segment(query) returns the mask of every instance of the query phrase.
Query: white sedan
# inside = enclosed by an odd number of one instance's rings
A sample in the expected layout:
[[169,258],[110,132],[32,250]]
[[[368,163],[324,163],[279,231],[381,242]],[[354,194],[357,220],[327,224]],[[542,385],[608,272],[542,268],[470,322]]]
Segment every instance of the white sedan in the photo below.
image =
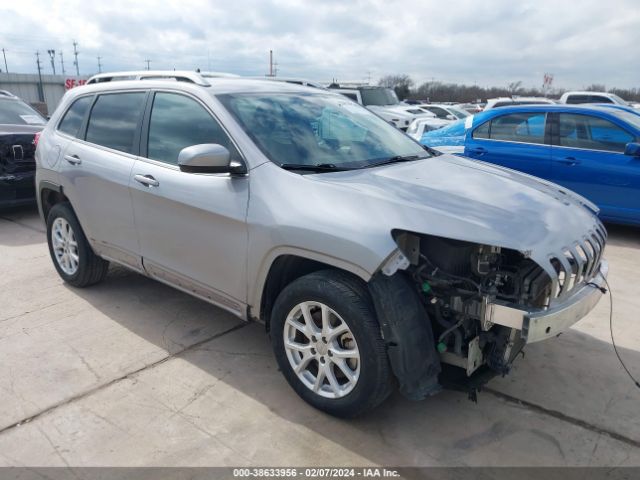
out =
[[406,133],[413,138],[419,142],[422,137],[422,135],[426,132],[439,129],[452,123],[450,120],[445,120],[433,117],[429,117],[425,118],[418,118],[412,121],[412,122],[407,129]]

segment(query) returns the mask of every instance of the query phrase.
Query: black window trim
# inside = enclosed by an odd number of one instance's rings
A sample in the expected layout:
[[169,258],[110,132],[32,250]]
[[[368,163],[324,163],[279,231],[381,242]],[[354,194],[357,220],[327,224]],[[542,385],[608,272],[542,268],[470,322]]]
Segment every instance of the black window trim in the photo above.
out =
[[[180,95],[194,100],[203,107],[208,114],[218,123],[236,149],[240,156],[240,160],[244,165],[247,172],[249,171],[248,164],[244,155],[238,144],[218,116],[199,98],[185,91],[168,88],[155,88],[149,91],[144,111],[141,124],[141,131],[138,148],[139,153],[138,156],[139,160],[159,166],[169,168],[175,170],[179,170],[178,165],[172,164],[159,160],[152,159],[147,156],[149,131],[151,112],[156,94],[159,93],[168,93]],[[200,175],[231,176],[229,173],[221,174],[199,173]]]
[[142,113],[144,113],[144,107],[148,99],[150,90],[147,88],[143,88],[141,89],[109,90],[110,91],[96,92],[93,100],[82,124],[78,135],[75,139],[92,146],[107,150],[107,151],[123,155],[138,157],[141,127],[142,127],[143,114],[140,115],[137,122],[133,140],[132,152],[125,152],[103,145],[91,142],[86,140],[89,120],[99,97],[109,95],[131,93],[140,93],[145,94],[145,99],[143,99],[143,104]]
[[[551,140],[552,140],[549,120],[552,113],[548,112],[528,111],[524,111],[520,112],[511,112],[504,114],[504,113],[490,118],[473,128],[471,132],[471,138],[474,140],[487,141],[505,143],[510,143],[541,146],[551,146]],[[491,130],[492,126],[491,122],[495,119],[504,116],[516,114],[535,114],[537,113],[544,113],[545,117],[544,134],[543,143],[524,142],[512,140],[506,140],[487,138],[477,138],[473,136],[476,130],[487,123],[489,123],[489,129],[488,134],[491,138]]]
[[[96,93],[90,93],[88,94],[80,95],[74,98],[72,102],[68,106],[58,120],[56,124],[55,129],[56,133],[73,140],[78,139],[83,139],[86,128],[86,123],[88,119],[88,115],[92,108],[95,101]],[[79,127],[78,132],[75,137],[73,136],[61,130],[60,131],[60,126],[66,117],[69,111],[76,102],[83,98],[87,98],[88,97],[93,97],[89,103],[87,109],[84,114],[82,121]]]
[[555,112],[550,115],[552,115],[553,129],[551,135],[551,146],[555,148],[559,148],[584,151],[602,152],[612,154],[624,155],[624,151],[622,152],[617,151],[596,149],[577,147],[564,146],[559,144],[559,118],[560,114],[578,115],[597,118],[608,121],[621,129],[633,138],[633,142],[637,142],[639,139],[634,133],[629,131],[626,126],[622,125],[614,118],[606,116],[595,115],[591,113],[579,112]]

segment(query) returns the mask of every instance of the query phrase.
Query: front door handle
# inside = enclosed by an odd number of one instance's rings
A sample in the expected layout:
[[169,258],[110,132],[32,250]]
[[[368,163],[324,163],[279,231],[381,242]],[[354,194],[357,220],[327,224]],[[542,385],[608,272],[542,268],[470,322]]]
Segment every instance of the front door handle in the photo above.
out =
[[564,164],[570,166],[572,166],[580,164],[580,160],[570,156],[563,159],[557,160],[558,163]]
[[73,165],[78,165],[82,163],[81,159],[77,156],[79,155],[65,155],[64,158],[67,162]]
[[134,176],[134,180],[148,187],[155,187],[159,186],[159,183],[153,176],[149,175],[145,175],[137,174]]

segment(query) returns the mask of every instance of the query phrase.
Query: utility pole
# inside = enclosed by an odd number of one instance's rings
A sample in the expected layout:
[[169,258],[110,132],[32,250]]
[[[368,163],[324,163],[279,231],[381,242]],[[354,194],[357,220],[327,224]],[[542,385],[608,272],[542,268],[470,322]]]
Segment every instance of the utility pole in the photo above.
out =
[[75,58],[74,62],[73,62],[76,68],[76,71],[78,77],[79,75],[79,69],[78,58],[77,43],[74,39],[73,41],[74,55]]
[[54,76],[56,74],[55,65],[55,50],[51,49],[50,49],[46,51],[50,57],[50,60]]
[[98,73],[101,73],[102,71],[101,56],[99,56],[97,57],[98,63]]
[[5,69],[5,73],[9,73],[8,70],[6,57],[5,48],[2,48],[2,51],[4,59]]
[[145,61],[147,65],[146,68],[147,71],[150,70],[150,64],[151,60],[150,59],[146,59],[143,61]]
[[276,64],[274,64],[273,57],[273,50],[269,50],[269,73],[265,76],[270,77],[275,77],[277,70],[278,69],[273,70],[275,69],[273,68],[277,66],[277,62]]
[[40,102],[44,102],[44,95],[42,81],[41,71],[41,67],[39,57],[39,51],[36,52],[37,62],[37,66],[39,78],[38,89],[39,98]]
[[61,50],[59,53],[61,65],[62,75],[66,75],[65,67],[64,66],[64,62],[63,53]]

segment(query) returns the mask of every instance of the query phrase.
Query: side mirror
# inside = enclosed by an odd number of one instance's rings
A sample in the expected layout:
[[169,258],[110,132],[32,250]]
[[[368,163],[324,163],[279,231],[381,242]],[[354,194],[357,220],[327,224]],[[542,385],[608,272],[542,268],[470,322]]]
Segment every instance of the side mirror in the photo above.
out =
[[640,157],[640,143],[632,142],[626,144],[624,154],[630,156],[636,157]]
[[233,164],[230,160],[230,153],[224,146],[217,144],[200,144],[187,147],[181,150],[178,156],[178,165],[181,171],[189,173],[246,173],[245,165],[237,164]]
[[446,117],[447,120],[456,120],[456,117],[452,114],[448,114]]

